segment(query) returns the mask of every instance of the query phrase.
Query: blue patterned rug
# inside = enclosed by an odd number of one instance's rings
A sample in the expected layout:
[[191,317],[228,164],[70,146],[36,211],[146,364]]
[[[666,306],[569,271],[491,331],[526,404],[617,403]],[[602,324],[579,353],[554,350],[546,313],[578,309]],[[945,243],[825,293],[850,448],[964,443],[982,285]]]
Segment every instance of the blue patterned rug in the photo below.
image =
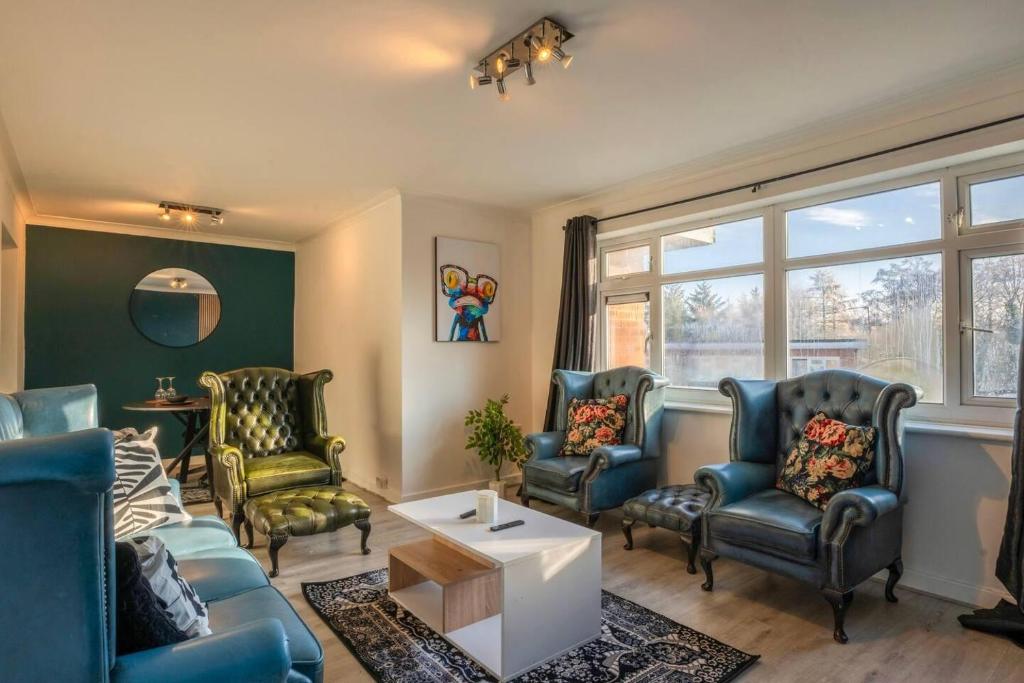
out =
[[[602,590],[603,636],[515,679],[516,683],[562,682],[567,683],[722,683],[733,680],[758,660],[759,655],[749,655],[614,594]],[[388,569],[381,569],[342,579],[302,584],[303,593],[312,607],[375,679],[383,683],[452,683],[493,681],[482,669],[432,629],[392,601],[387,595]]]

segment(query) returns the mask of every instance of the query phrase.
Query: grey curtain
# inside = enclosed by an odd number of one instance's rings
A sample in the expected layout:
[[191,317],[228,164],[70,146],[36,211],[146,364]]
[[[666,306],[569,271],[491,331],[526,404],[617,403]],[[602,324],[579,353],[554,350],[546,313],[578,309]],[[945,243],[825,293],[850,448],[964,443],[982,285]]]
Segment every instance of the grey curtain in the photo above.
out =
[[959,616],[959,621],[966,627],[1008,637],[1024,648],[1024,418],[1021,413],[1024,402],[1024,338],[1022,340],[1019,358],[1017,390],[1017,408],[1014,419],[1014,435],[1011,454],[1011,483],[1006,520],[995,572],[998,579],[1002,582],[1013,597],[1016,605],[1001,599],[996,608],[976,610],[973,614]]
[[[553,369],[589,371],[593,368],[597,306],[597,250],[596,245],[597,223],[593,216],[578,216],[570,219],[564,227],[564,247],[561,294],[553,362]],[[545,431],[553,430],[555,423],[555,396],[553,388],[549,386],[549,395],[545,419]]]

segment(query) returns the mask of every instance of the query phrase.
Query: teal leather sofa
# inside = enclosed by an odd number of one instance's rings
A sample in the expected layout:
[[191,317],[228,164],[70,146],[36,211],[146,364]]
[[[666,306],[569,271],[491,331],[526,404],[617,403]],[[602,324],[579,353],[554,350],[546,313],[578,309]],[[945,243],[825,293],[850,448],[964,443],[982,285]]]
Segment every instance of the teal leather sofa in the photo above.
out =
[[114,479],[113,440],[110,431],[96,428],[96,389],[90,385],[0,394],[0,510],[5,532],[0,543],[0,634],[0,679],[6,682],[38,681],[142,683],[198,683],[202,681],[261,683],[321,683],[323,676],[323,653],[320,643],[266,576],[258,562],[238,545],[228,526],[217,516],[195,516],[191,522],[169,525],[147,532],[162,538],[203,601],[208,604],[213,635],[137,653],[118,655],[116,639],[111,485]]

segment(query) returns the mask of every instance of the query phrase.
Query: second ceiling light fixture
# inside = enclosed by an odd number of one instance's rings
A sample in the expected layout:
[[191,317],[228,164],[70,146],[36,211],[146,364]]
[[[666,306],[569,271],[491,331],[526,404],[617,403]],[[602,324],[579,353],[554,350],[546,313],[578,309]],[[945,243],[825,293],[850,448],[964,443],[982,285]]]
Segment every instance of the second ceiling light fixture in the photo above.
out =
[[518,34],[498,48],[479,60],[469,78],[469,82],[471,89],[495,83],[499,97],[502,101],[507,101],[509,97],[507,77],[521,68],[525,71],[527,85],[533,85],[535,81],[533,67],[535,62],[542,64],[554,61],[559,62],[564,68],[568,68],[574,57],[564,52],[563,44],[574,36],[560,24],[546,16]]

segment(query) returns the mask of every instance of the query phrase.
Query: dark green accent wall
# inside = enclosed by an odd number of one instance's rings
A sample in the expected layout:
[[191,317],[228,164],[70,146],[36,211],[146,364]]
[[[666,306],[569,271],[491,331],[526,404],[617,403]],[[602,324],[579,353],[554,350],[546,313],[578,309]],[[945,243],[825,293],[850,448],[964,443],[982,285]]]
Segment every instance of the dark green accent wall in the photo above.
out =
[[[25,313],[25,388],[92,383],[98,387],[101,425],[109,428],[160,426],[160,444],[163,457],[171,457],[181,449],[181,426],[171,417],[122,411],[123,403],[153,398],[157,376],[175,376],[175,387],[181,394],[204,395],[196,380],[203,370],[223,371],[252,365],[293,368],[294,254],[290,252],[38,226],[27,226]],[[207,277],[220,294],[222,311],[219,325],[207,339],[189,348],[171,348],[155,344],[136,330],[129,313],[130,296],[137,282],[151,271],[171,267],[186,268]]]

